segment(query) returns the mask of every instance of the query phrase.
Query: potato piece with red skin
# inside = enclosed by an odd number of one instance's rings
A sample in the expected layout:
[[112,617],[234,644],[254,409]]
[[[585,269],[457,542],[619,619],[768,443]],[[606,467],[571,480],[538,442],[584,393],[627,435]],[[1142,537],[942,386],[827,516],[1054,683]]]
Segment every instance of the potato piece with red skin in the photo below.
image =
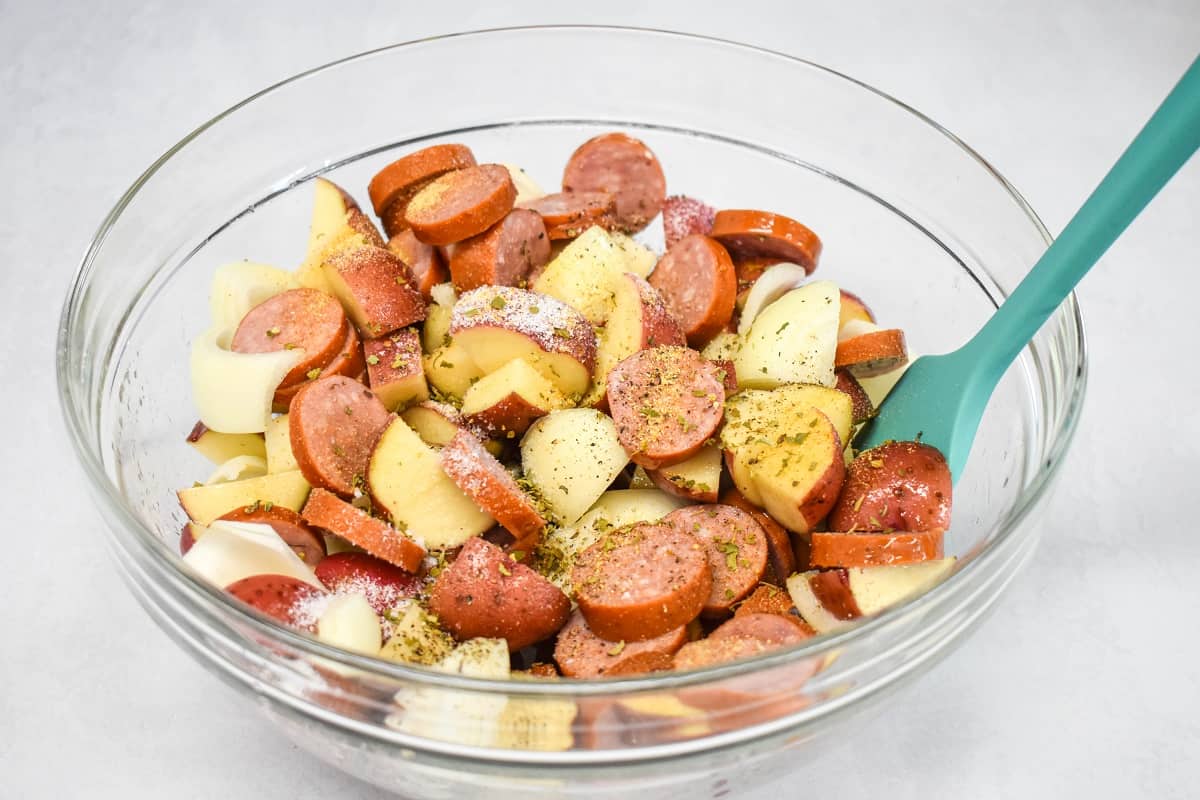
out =
[[870,397],[854,375],[845,368],[835,370],[836,383],[835,388],[850,397],[852,410],[852,425],[858,425],[863,423],[874,417],[875,409]]
[[377,614],[382,615],[400,606],[404,601],[417,595],[422,585],[421,578],[394,565],[366,553],[344,551],[325,558],[314,571],[317,578],[332,592],[338,595],[356,593],[362,594]]
[[457,558],[437,576],[429,596],[429,608],[458,641],[477,637],[505,639],[511,652],[553,636],[566,623],[570,613],[570,601],[560,590],[532,569],[512,559],[500,548],[478,537],[473,537],[464,544]]
[[711,231],[716,213],[714,208],[699,200],[682,195],[674,195],[666,198],[662,210],[662,221],[664,232],[665,246],[668,250],[677,242],[687,236],[695,234],[707,235]]
[[894,441],[861,453],[849,466],[845,483],[828,521],[830,530],[837,532],[852,531],[885,531],[920,532],[949,529],[952,501],[952,476],[944,456],[935,447],[915,441]]
[[404,329],[389,336],[367,341],[364,345],[365,359],[369,386],[388,410],[398,411],[429,399],[429,392],[424,373],[420,337],[414,329]]
[[534,546],[547,523],[528,494],[523,491],[512,476],[497,459],[487,452],[478,437],[463,428],[441,450],[441,467],[456,485],[527,548]]
[[426,314],[426,301],[417,287],[417,280],[407,265],[392,252],[382,247],[369,246],[340,251],[326,260],[322,266],[325,278],[347,314],[364,337],[375,338],[423,320]]
[[326,593],[310,584],[289,575],[261,574],[245,577],[224,588],[226,592],[264,614],[286,625],[315,634],[318,614],[314,613],[320,599],[326,597]]

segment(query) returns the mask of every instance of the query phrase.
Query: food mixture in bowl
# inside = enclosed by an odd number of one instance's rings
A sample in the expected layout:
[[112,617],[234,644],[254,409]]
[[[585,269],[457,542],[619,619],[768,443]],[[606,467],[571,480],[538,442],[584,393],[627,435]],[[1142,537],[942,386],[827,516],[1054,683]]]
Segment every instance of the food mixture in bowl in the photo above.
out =
[[[185,563],[213,584],[278,621],[347,650],[479,677],[594,678],[694,669],[753,656],[828,632],[920,593],[951,573],[942,542],[950,526],[951,476],[940,452],[920,442],[894,442],[860,453],[851,444],[910,360],[902,330],[880,326],[864,300],[829,280],[813,279],[823,242],[801,222],[764,210],[715,208],[693,197],[670,195],[660,161],[644,143],[621,132],[584,142],[567,161],[561,191],[546,194],[517,166],[480,163],[466,144],[437,144],[405,155],[379,171],[366,188],[383,234],[345,190],[318,178],[307,258],[295,272],[243,261],[218,268],[210,292],[212,327],[193,341],[190,375],[200,419],[187,441],[217,465],[209,478],[177,493],[189,520],[179,541]],[[661,255],[633,238],[661,217],[666,249]]]

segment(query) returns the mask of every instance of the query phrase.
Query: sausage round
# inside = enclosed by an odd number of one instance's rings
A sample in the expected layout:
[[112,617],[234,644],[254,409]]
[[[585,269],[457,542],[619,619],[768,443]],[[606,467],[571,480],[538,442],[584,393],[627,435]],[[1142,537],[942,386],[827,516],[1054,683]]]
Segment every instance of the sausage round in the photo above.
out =
[[763,582],[779,587],[783,587],[787,578],[798,568],[792,538],[788,531],[765,512],[751,504],[734,486],[722,494],[720,503],[738,508],[750,514],[763,530],[767,538],[769,558],[767,566],[762,577]]
[[615,196],[617,225],[628,232],[636,232],[646,227],[662,208],[666,194],[666,183],[662,168],[654,153],[642,142],[625,134],[613,132],[592,138],[579,147],[571,156],[564,171],[563,188],[565,192],[584,191],[605,191]]
[[345,339],[348,321],[340,303],[332,296],[315,289],[300,288],[286,291],[269,298],[247,312],[239,324],[230,343],[230,350],[242,353],[262,353],[296,349],[303,350],[303,358],[281,380],[280,386],[287,387],[303,382],[310,370],[323,368],[337,353]]
[[756,639],[774,647],[785,646],[798,643],[812,636],[811,630],[797,618],[785,614],[767,613],[749,613],[735,616],[718,627],[710,634],[709,639],[721,639],[738,637]]
[[455,287],[460,293],[485,285],[523,286],[531,273],[548,262],[550,254],[550,241],[541,216],[533,210],[517,208],[512,210],[498,223],[483,233],[454,245],[449,258],[449,271]]
[[[321,378],[338,375],[359,379],[362,375],[366,367],[361,340],[354,325],[347,325],[346,336],[336,355],[324,367],[317,377]],[[277,413],[287,413],[292,399],[308,382],[307,375],[305,380],[288,386],[281,386],[276,392],[273,398],[273,411]]]
[[331,376],[313,381],[302,388],[292,399],[289,409],[289,425],[290,443],[300,469],[309,483],[347,497],[352,496],[356,487],[362,485],[373,447],[393,417],[380,400],[363,384],[345,376]]
[[550,240],[574,239],[590,227],[597,225],[607,230],[615,229],[616,208],[614,196],[607,192],[580,192],[555,193],[522,202],[519,207],[534,211],[541,216]]
[[839,533],[812,533],[811,563],[815,567],[840,567],[847,568],[905,564],[943,558],[943,530],[932,531],[871,533],[867,532]]
[[412,539],[392,526],[343,500],[334,494],[321,488],[313,488],[301,513],[302,518],[310,524],[328,531],[364,550],[371,555],[410,573],[418,573],[422,567],[427,552]]
[[438,250],[432,246],[419,241],[410,229],[406,229],[390,237],[387,243],[387,249],[404,261],[411,271],[416,281],[415,286],[427,300],[431,299],[432,286],[449,281],[449,273]]
[[845,483],[828,520],[830,531],[931,531],[949,529],[952,503],[952,478],[945,458],[936,448],[919,442],[895,440],[859,454],[847,469]]
[[705,546],[707,559],[713,576],[711,592],[702,609],[702,615],[709,617],[723,617],[729,614],[734,604],[748,596],[758,584],[768,564],[768,544],[765,532],[750,514],[733,506],[713,504],[689,506],[671,512],[661,521],[692,535]]
[[305,524],[299,514],[284,506],[269,505],[256,502],[254,505],[237,508],[223,515],[218,519],[239,522],[268,524],[284,542],[311,568],[317,568],[326,556],[327,551],[324,539]]
[[678,463],[691,457],[714,435],[723,418],[725,389],[716,374],[717,368],[693,350],[678,346],[662,346],[639,351],[623,360],[609,372],[606,383],[608,404],[622,444],[634,462],[648,469],[656,469]]
[[603,676],[629,675],[669,668],[672,655],[687,642],[687,628],[682,626],[652,639],[635,642],[606,640],[598,636],[591,630],[581,612],[576,610],[559,633],[554,650],[554,658],[564,676],[579,678],[593,678]]
[[447,245],[462,241],[483,232],[501,219],[513,208],[516,192],[509,173],[505,167],[492,163],[449,172],[428,184],[412,198],[405,211],[405,219],[419,241],[433,245]]
[[475,166],[476,161],[471,150],[464,145],[451,143],[430,146],[409,154],[387,165],[372,178],[368,186],[368,193],[376,214],[381,215],[397,198],[410,197],[422,186],[450,171]]
[[696,199],[681,195],[666,198],[662,210],[665,246],[669,250],[677,242],[690,235],[697,234],[708,235],[711,231],[716,212],[714,208]]
[[710,637],[685,644],[674,656],[674,666],[676,670],[693,670],[755,656],[772,649],[771,645],[760,639],[748,637],[735,637],[715,638]]
[[881,329],[861,334],[838,342],[835,355],[835,368],[844,368],[857,377],[870,377],[883,374],[903,366],[908,360],[905,338],[903,332],[898,329]]
[[764,265],[769,262],[786,262],[798,264],[811,274],[816,267],[822,247],[819,237],[804,225],[785,216],[757,210],[721,210],[715,216],[711,236],[721,242],[735,259],[759,262]]
[[466,542],[455,560],[437,576],[429,595],[429,609],[459,641],[478,637],[505,638],[511,652],[553,636],[567,621],[570,611],[570,601],[558,588],[527,566],[510,558],[498,547],[477,536]]
[[578,605],[589,626],[597,635],[614,642],[644,641],[658,637],[684,625],[697,617],[709,596],[713,582],[704,547],[697,539],[671,525],[643,523],[613,531],[578,555],[571,576]]
[[650,284],[660,292],[672,314],[679,320],[690,345],[700,348],[725,328],[732,318],[737,292],[737,278],[733,264],[725,248],[712,238],[699,234],[692,234],[681,239],[662,256],[648,279]]

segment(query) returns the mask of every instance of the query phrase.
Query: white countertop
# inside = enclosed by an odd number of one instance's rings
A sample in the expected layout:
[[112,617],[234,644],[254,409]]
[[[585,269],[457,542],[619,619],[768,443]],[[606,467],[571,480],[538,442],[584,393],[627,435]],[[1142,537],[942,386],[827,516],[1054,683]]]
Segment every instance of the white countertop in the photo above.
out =
[[[1200,5],[1193,0],[1114,2],[1017,0],[995,4],[920,2],[721,4],[726,15],[689,9],[691,5],[610,0],[583,11],[564,3],[528,2],[517,12],[457,2],[414,3],[21,3],[0,1],[0,172],[11,188],[0,196],[0,364],[6,379],[0,402],[8,427],[0,480],[7,502],[0,639],[0,797],[369,797],[373,790],[332,771],[288,744],[241,698],[187,657],[156,628],[117,579],[63,433],[54,393],[53,336],[62,297],[84,247],[104,213],[145,166],[194,126],[255,90],[312,65],[385,44],[453,30],[545,22],[599,22],[681,29],[738,39],[813,59],[882,88],[938,120],[981,152],[1022,191],[1053,232],[1060,228],[1200,48]],[[1195,529],[1200,423],[1195,404],[1200,268],[1200,161],[1192,161],[1133,227],[1079,291],[1091,348],[1091,387],[1076,445],[1063,470],[1043,546],[982,629],[842,750],[754,796],[855,798],[1194,797],[1200,778],[1200,533]]]

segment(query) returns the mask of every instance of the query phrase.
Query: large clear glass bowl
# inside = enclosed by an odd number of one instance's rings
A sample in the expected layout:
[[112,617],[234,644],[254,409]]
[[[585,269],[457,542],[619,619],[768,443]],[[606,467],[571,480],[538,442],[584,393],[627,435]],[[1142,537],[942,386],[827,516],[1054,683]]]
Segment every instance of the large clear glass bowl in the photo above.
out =
[[[992,400],[957,492],[949,549],[961,559],[955,574],[928,594],[844,632],[746,662],[698,672],[596,682],[499,682],[444,675],[333,650],[242,608],[183,568],[175,552],[183,516],[173,494],[207,471],[182,440],[194,421],[187,370],[188,342],[207,325],[206,287],[216,265],[241,258],[292,267],[303,259],[314,176],[325,175],[363,197],[369,176],[401,152],[443,139],[467,142],[483,161],[515,162],[552,187],[573,147],[598,132],[622,128],[644,139],[661,157],[672,193],[687,193],[724,207],[763,207],[797,218],[821,234],[826,247],[819,273],[866,297],[880,319],[903,328],[915,353],[955,348],[985,320],[1046,248],[1050,237],[1021,197],[986,162],[939,126],[897,101],[840,74],[787,56],[707,38],[629,29],[567,27],[500,30],[436,38],[370,52],[299,75],[250,98],[193,132],[142,174],[101,225],[64,306],[58,349],[59,387],[66,420],[108,532],[114,559],[145,609],[182,647],[257,703],[289,736],[333,765],[385,787],[420,798],[448,798],[485,786],[492,797],[722,796],[805,763],[835,738],[827,735],[925,671],[973,630],[1035,546],[1042,504],[1074,429],[1085,386],[1084,338],[1074,299],[1062,306],[1008,372]],[[564,721],[574,716],[575,736],[564,740]],[[646,238],[661,247],[657,223]]]

